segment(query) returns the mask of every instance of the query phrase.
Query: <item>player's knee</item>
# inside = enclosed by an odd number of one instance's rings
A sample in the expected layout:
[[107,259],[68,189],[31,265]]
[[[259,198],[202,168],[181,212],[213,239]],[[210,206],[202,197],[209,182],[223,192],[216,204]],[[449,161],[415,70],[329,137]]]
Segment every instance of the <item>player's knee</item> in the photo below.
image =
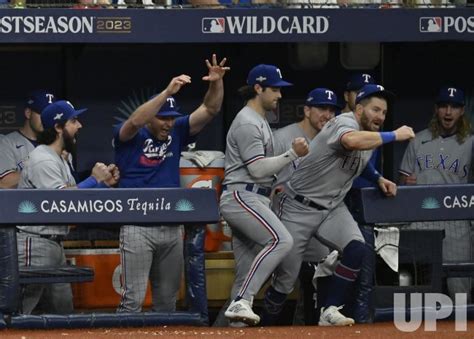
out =
[[352,262],[356,265],[354,266],[360,267],[363,258],[365,253],[366,249],[365,243],[358,240],[351,240],[346,246],[343,251],[343,257],[350,257]]
[[294,241],[291,235],[289,234],[286,235],[281,237],[278,243],[278,246],[282,252],[287,253],[293,248]]

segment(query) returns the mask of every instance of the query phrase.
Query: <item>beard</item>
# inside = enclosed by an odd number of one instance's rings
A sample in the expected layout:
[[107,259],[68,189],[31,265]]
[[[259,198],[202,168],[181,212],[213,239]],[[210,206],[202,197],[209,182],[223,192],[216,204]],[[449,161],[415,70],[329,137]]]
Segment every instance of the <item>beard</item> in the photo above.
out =
[[76,147],[75,136],[70,135],[66,129],[64,129],[63,132],[64,150],[73,155],[74,157],[76,152]]

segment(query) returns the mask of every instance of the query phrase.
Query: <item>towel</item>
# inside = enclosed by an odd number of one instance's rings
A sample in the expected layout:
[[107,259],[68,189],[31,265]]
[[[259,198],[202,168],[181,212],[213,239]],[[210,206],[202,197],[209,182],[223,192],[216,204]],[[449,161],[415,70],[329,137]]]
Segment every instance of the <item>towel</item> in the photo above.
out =
[[223,152],[217,151],[196,151],[192,152],[182,152],[181,155],[184,159],[189,160],[195,163],[198,167],[203,168],[207,166],[212,162],[215,160],[220,159],[224,159],[225,156]]
[[393,271],[398,272],[399,245],[399,241],[400,235],[398,227],[385,227],[383,228],[375,228],[378,234],[375,238],[375,250]]

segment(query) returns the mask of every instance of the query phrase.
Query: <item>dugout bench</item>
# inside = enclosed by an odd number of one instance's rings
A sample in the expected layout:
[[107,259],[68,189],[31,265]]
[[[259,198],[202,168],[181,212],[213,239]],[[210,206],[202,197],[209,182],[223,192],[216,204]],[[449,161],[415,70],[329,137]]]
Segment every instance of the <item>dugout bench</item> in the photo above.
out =
[[[354,217],[360,225],[367,225],[381,227],[413,222],[461,220],[474,220],[474,185],[470,184],[463,185],[431,185],[399,186],[397,192],[397,196],[392,198],[386,198],[378,188],[365,188],[357,190],[352,199]],[[399,264],[411,264],[415,261],[414,267],[423,266],[429,271],[429,279],[423,283],[410,286],[375,286],[373,304],[375,320],[387,320],[393,318],[393,293],[441,293],[442,279],[449,277],[474,277],[474,261],[458,262],[442,263],[442,240],[445,233],[441,230],[400,230],[400,239]],[[473,306],[468,306],[469,315],[474,314]]]
[[[196,325],[208,325],[208,316],[205,275],[204,268],[204,246],[205,224],[218,222],[219,216],[216,192],[214,189],[97,189],[77,190],[0,190],[0,264],[4,269],[0,271],[0,314],[8,315],[8,328],[73,328],[115,326],[147,326],[173,324]],[[103,313],[63,315],[16,315],[19,298],[20,284],[89,281],[93,278],[93,272],[90,268],[69,266],[63,267],[18,269],[16,242],[16,225],[71,225],[81,225],[96,224],[118,225],[127,224],[150,225],[185,225],[186,233],[184,246],[185,260],[186,299],[189,312],[175,312],[168,314],[154,312],[113,314]],[[0,328],[6,325],[3,316],[0,322]]]

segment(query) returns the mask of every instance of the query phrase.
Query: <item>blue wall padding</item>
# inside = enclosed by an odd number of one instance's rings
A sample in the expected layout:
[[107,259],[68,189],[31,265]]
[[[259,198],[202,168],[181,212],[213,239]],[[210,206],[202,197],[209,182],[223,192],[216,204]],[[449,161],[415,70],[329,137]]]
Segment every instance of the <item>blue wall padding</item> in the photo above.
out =
[[204,243],[206,227],[194,226],[186,226],[185,256],[186,260],[185,264],[186,272],[187,300],[189,305],[189,312],[197,312],[201,314],[203,320],[207,325],[208,321],[208,310],[205,271]]
[[149,313],[98,313],[86,314],[64,315],[27,315],[15,316],[11,318],[10,328],[23,329],[43,329],[66,328],[89,328],[112,327],[140,327],[170,325],[182,325],[201,326],[205,325],[199,313],[182,312],[162,313],[151,312]]
[[0,313],[8,314],[17,311],[17,308],[19,300],[19,281],[16,236],[16,227],[12,226],[7,227],[0,227]]

